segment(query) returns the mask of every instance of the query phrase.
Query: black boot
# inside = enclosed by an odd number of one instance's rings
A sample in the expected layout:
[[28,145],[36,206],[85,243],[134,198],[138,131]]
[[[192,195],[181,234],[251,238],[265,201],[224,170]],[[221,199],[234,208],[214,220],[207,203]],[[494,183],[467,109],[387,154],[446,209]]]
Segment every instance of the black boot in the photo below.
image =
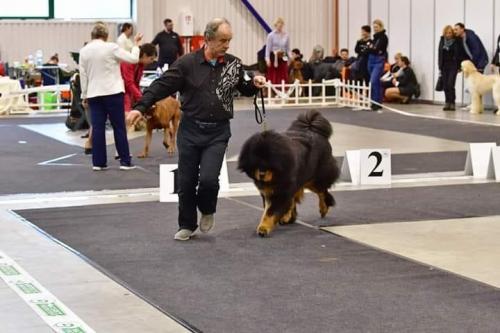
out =
[[449,111],[450,109],[450,103],[445,103],[445,105],[442,110],[445,111]]
[[456,110],[455,105],[455,103],[450,103],[449,105],[449,109],[447,110],[451,111],[455,111]]

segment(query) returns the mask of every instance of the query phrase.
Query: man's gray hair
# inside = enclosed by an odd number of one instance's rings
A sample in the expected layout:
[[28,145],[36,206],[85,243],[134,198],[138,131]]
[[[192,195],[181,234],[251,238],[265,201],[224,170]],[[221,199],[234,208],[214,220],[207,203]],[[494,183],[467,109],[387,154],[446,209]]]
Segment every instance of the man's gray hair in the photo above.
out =
[[222,24],[226,24],[230,25],[229,21],[225,18],[214,18],[209,22],[207,23],[206,28],[204,34],[205,39],[207,40],[211,40],[215,39],[216,33],[218,29]]

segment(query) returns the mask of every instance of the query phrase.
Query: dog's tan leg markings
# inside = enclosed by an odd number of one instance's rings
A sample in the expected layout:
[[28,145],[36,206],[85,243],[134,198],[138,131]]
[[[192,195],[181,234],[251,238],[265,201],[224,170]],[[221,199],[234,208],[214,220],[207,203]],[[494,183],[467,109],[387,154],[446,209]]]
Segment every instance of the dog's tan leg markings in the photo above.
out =
[[300,190],[295,193],[291,206],[287,213],[281,218],[280,223],[281,224],[287,224],[292,223],[296,220],[297,216],[296,205],[300,203],[303,197],[304,193],[304,189],[302,187]]
[[142,153],[138,155],[138,158],[144,158],[148,157],[149,153],[149,147],[151,143],[152,139],[152,133],[153,129],[149,122],[147,123],[146,136],[146,137],[144,149]]
[[270,213],[269,215],[269,210],[271,203],[269,198],[273,193],[272,188],[267,188],[267,187],[260,190],[261,193],[264,198],[264,211],[259,224],[257,228],[257,232],[259,236],[264,237],[270,234],[274,228],[276,223],[278,222],[278,218]]
[[326,200],[325,192],[322,192],[317,189],[313,186],[309,184],[306,184],[306,188],[313,192],[317,194],[319,199],[319,209],[321,217],[324,218],[328,212],[330,207],[327,205]]
[[265,202],[265,206],[263,214],[261,218],[261,220],[257,228],[257,232],[259,236],[263,237],[267,236],[271,233],[274,228],[276,223],[278,222],[278,218],[274,215],[269,213],[270,202],[266,199]]
[[281,224],[288,224],[293,220],[295,207],[295,202],[294,202],[286,214],[281,218],[280,223]]
[[319,208],[321,217],[324,218],[327,214],[329,210],[330,207],[326,204],[325,199],[325,194],[323,193],[317,193],[317,194],[319,198]]

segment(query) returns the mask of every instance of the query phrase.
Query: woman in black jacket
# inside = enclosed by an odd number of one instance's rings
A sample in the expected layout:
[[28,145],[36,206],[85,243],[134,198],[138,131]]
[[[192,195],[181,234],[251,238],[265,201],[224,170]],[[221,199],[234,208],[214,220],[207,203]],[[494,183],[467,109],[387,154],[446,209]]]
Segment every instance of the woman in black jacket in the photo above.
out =
[[461,65],[461,61],[465,59],[465,52],[461,40],[455,37],[453,29],[449,24],[443,28],[443,33],[440,40],[438,50],[438,65],[445,95],[445,105],[443,109],[445,111],[455,111],[455,101],[456,97],[455,90],[456,77]]
[[413,95],[417,92],[418,87],[418,83],[414,72],[410,66],[410,62],[407,56],[402,56],[398,62],[398,66],[401,68],[397,75],[393,80],[394,87],[386,89],[385,94],[386,99],[390,101],[399,101],[404,103],[408,103]]
[[380,104],[382,103],[382,89],[380,79],[382,76],[387,55],[388,39],[382,21],[378,19],[373,21],[373,29],[375,33],[373,36],[373,42],[368,47],[369,56],[368,59],[368,69],[370,74],[371,92],[371,99],[378,104],[372,104],[371,109],[375,111],[381,108]]
[[354,72],[353,75],[354,80],[363,82],[366,84],[368,84],[370,80],[370,75],[368,69],[368,57],[369,55],[368,50],[368,46],[372,43],[371,36],[371,28],[368,24],[361,27],[361,38],[357,42],[355,47],[355,51],[357,55],[357,61],[351,65],[351,70]]

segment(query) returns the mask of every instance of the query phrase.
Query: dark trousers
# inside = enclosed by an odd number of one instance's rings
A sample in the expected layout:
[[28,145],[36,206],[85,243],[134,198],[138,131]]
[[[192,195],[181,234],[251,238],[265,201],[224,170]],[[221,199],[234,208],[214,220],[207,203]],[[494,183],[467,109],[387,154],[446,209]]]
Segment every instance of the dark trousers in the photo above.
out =
[[385,58],[384,56],[370,54],[368,60],[368,69],[370,73],[371,93],[371,99],[378,103],[382,103],[382,89],[380,80],[383,74]]
[[458,70],[456,66],[452,66],[444,66],[441,73],[442,77],[443,84],[443,88],[445,95],[445,103],[455,103],[456,98],[455,87],[457,74]]
[[107,156],[106,147],[105,128],[108,117],[113,128],[114,139],[116,148],[120,158],[121,165],[129,165],[131,162],[125,122],[124,107],[124,93],[111,95],[94,97],[88,99],[89,107],[91,112],[92,126],[92,155],[93,165],[101,167],[107,166]]
[[217,123],[202,123],[183,116],[179,127],[177,139],[179,156],[178,163],[179,191],[179,214],[178,219],[179,229],[188,229],[194,231],[197,227],[197,208],[204,215],[215,213],[219,188],[219,176],[228,142],[231,135],[229,120]]

